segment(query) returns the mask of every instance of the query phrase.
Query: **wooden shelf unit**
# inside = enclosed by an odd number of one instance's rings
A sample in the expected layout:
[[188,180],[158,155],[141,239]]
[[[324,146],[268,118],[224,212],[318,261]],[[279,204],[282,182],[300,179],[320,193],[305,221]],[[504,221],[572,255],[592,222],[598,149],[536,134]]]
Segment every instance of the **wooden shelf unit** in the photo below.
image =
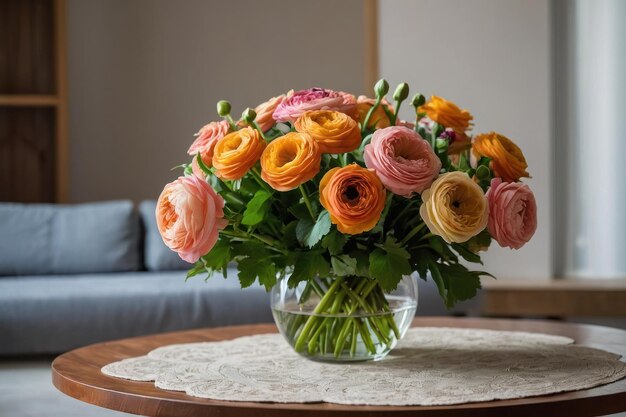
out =
[[519,279],[483,280],[481,315],[495,317],[626,317],[626,279],[582,279],[565,278],[548,280],[523,280]]
[[0,106],[13,107],[54,107],[58,105],[60,99],[55,95],[0,95]]
[[68,202],[68,148],[66,18],[66,0],[0,0],[0,201],[33,202]]

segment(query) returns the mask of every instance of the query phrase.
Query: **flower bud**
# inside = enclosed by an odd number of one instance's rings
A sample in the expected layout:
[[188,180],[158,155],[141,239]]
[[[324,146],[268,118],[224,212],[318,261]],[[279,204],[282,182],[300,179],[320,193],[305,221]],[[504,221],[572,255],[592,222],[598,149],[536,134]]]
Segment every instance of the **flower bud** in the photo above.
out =
[[409,92],[409,88],[408,83],[404,82],[400,84],[399,84],[396,89],[393,95],[393,99],[398,102],[403,101],[408,97]]
[[251,108],[246,108],[242,114],[242,119],[248,124],[252,124],[257,115],[255,111]]
[[491,174],[490,170],[487,166],[483,165],[479,165],[476,170],[476,176],[480,181],[489,179]]
[[435,147],[438,153],[442,153],[446,151],[448,147],[448,141],[445,139],[437,138],[435,142]]
[[455,142],[456,138],[456,133],[451,129],[446,129],[442,134],[441,132],[440,138],[445,139],[447,139],[449,145]]
[[424,95],[420,94],[415,94],[411,102],[411,105],[417,108],[417,107],[422,106],[425,102],[426,100]]
[[389,86],[388,82],[384,79],[381,79],[375,84],[374,89],[377,98],[381,98],[385,96],[389,90]]
[[217,104],[217,112],[219,116],[223,117],[229,115],[231,110],[231,105],[229,101],[224,100],[220,100]]

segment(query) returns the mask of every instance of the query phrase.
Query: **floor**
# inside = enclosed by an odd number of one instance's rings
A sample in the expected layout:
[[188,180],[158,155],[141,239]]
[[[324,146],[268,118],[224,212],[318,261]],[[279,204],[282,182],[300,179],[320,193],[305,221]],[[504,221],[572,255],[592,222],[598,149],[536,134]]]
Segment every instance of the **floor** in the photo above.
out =
[[51,359],[45,358],[39,358],[25,361],[21,360],[0,361],[0,416],[7,417],[127,417],[132,415],[90,405],[66,396],[58,391],[51,383],[51,374],[50,369]]
[[[122,413],[90,405],[66,396],[58,391],[51,383],[50,364],[51,358],[40,358],[27,360],[6,360],[0,361],[0,417],[116,417],[131,416],[130,414]],[[626,413],[619,413],[609,417],[626,417]]]

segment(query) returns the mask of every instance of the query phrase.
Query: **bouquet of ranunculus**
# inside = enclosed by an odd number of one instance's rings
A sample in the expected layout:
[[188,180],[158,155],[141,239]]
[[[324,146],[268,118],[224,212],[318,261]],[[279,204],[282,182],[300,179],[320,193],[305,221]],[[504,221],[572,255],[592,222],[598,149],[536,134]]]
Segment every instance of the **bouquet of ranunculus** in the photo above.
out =
[[[419,93],[411,101],[416,120],[401,121],[397,113],[408,96],[408,84],[402,83],[396,89],[391,102],[384,99],[390,86],[382,79],[374,86],[375,98],[316,88],[279,95],[253,109],[247,108],[238,121],[230,116],[230,103],[221,100],[216,107],[221,120],[202,126],[188,152],[194,159],[184,167],[184,175],[164,187],[156,208],[158,227],[165,244],[194,266],[187,275],[226,273],[228,263],[235,260],[242,288],[258,282],[269,290],[281,281],[289,288],[298,288],[296,302],[304,314],[281,328],[297,350],[311,356],[353,356],[360,346],[371,355],[379,351],[377,343],[390,348],[402,334],[394,319],[386,294],[393,291],[403,278],[416,272],[423,280],[432,277],[447,307],[474,296],[485,272],[468,270],[466,263],[481,263],[478,253],[488,248],[493,238],[502,246],[518,249],[532,237],[536,228],[536,203],[530,188],[518,180],[529,175],[522,151],[508,138],[495,132],[470,136],[473,116],[445,99],[434,96],[428,101]],[[353,318],[357,312],[373,313],[368,317]]]

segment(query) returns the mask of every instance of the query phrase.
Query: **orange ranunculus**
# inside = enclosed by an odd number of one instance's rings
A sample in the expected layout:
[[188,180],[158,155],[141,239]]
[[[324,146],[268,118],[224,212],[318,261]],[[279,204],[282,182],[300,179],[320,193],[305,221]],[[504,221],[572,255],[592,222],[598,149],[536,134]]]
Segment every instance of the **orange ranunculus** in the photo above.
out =
[[313,178],[319,171],[321,167],[321,154],[318,144],[308,133],[291,132],[270,142],[261,157],[262,178],[273,188],[279,191],[287,191],[296,188],[303,183]]
[[424,113],[433,121],[447,128],[453,129],[457,135],[465,135],[465,132],[470,128],[471,120],[473,120],[473,116],[466,110],[462,110],[454,103],[437,96],[432,96],[428,102],[418,108],[418,113]]
[[498,178],[499,176],[506,182],[512,182],[517,181],[522,177],[529,177],[529,173],[526,170],[528,165],[520,148],[509,139],[502,135],[495,132],[477,135],[474,140],[472,148],[472,152],[479,157],[483,156],[491,158],[491,167]]
[[338,154],[352,151],[358,148],[362,140],[359,128],[356,121],[344,113],[328,110],[305,111],[294,123],[296,131],[309,134],[317,142],[322,153],[327,153]]
[[356,234],[371,230],[378,222],[385,205],[386,193],[384,186],[374,172],[355,164],[353,164],[340,168],[333,168],[325,174],[320,183],[320,202],[328,210],[332,223],[337,225],[338,230],[343,233]]
[[219,140],[215,146],[212,163],[218,177],[227,180],[236,180],[242,178],[259,159],[265,148],[266,144],[260,135],[258,131],[250,127],[247,127],[231,133]]
[[[371,116],[367,127],[371,129],[379,129],[389,127],[391,124],[389,118],[383,108],[386,105],[389,111],[393,112],[393,108],[387,101],[383,99],[382,103],[375,109]],[[374,104],[375,100],[362,95],[357,98],[357,116],[359,123],[363,124],[369,111]]]

